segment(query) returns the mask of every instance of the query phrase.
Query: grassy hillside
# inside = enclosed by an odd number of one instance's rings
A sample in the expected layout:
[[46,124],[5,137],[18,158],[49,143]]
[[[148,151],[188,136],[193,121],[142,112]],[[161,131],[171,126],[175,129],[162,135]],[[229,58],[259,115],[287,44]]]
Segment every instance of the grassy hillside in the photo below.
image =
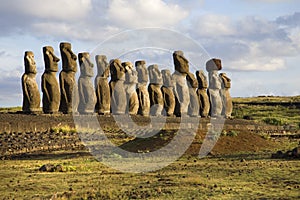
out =
[[234,118],[244,119],[255,120],[259,122],[262,122],[273,125],[288,126],[292,129],[300,129],[300,96],[290,97],[275,97],[264,97],[242,98],[234,98],[233,101],[234,104],[233,115]]

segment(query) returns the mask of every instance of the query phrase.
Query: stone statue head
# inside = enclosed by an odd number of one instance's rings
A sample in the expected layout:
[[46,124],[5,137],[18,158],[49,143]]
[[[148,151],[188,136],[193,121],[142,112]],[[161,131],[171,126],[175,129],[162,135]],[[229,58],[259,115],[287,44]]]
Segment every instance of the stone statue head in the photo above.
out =
[[173,87],[173,81],[170,70],[166,69],[165,69],[161,71],[163,79],[163,85],[166,87]]
[[81,52],[83,53],[79,53],[78,56],[79,61],[80,69],[81,76],[93,77],[94,73],[93,70],[93,66],[94,66],[92,62],[90,60],[90,56],[88,52]]
[[60,60],[59,58],[55,56],[53,47],[49,46],[45,46],[44,48],[43,46],[43,54],[45,66],[45,71],[50,72],[57,72],[58,70],[58,63]]
[[231,79],[225,74],[227,73],[220,73],[220,75],[219,75],[222,80],[223,84],[225,88],[231,88]]
[[108,78],[110,73],[109,68],[109,62],[108,64],[107,57],[104,55],[96,55],[95,58],[97,66],[97,71],[98,76],[106,78]]
[[189,66],[188,61],[184,56],[183,52],[181,51],[174,51],[173,56],[173,60],[175,68],[176,71],[180,73],[187,74],[188,74],[189,70]]
[[125,69],[122,65],[121,62],[122,61],[118,59],[114,59],[110,61],[110,65],[111,81],[125,80]]
[[186,77],[188,84],[189,87],[192,88],[197,88],[198,86],[198,82],[193,73],[189,72]]
[[198,70],[200,71],[196,71],[196,75],[198,82],[198,88],[200,89],[204,89],[208,88],[208,83],[207,78],[203,70]]
[[125,77],[126,83],[138,83],[138,80],[137,73],[134,69],[133,64],[130,62],[123,62],[122,65],[124,67],[125,71]]
[[146,62],[143,60],[139,60],[141,61],[136,61],[135,64],[136,70],[138,74],[138,82],[141,83],[147,83],[148,81],[148,71],[146,66]]
[[75,55],[71,49],[71,43],[65,42],[61,42],[59,46],[60,48],[61,55],[62,61],[62,70],[67,72],[71,71],[73,72],[77,72],[77,64],[76,59],[77,61],[77,56]]
[[150,65],[148,68],[149,77],[150,81],[150,83],[161,85],[163,84],[162,74],[161,73],[158,67],[158,65],[154,64],[155,65]]
[[206,70],[209,72],[216,70],[218,71],[222,69],[222,67],[221,60],[216,58],[215,58],[208,60],[206,63]]
[[25,73],[28,74],[30,73],[35,74],[37,73],[36,64],[35,60],[34,59],[34,53],[31,51],[26,51],[24,55],[24,61],[25,69]]

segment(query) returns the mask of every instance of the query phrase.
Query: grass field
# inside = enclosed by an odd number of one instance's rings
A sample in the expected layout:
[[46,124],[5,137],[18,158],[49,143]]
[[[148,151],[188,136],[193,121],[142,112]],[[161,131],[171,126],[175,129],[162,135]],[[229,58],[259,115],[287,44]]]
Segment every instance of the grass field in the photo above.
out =
[[[282,159],[271,159],[271,154],[279,150],[286,151],[298,146],[299,139],[277,138],[272,138],[257,134],[244,132],[233,134],[228,133],[219,139],[210,156],[200,159],[196,156],[185,155],[170,165],[157,171],[144,173],[122,173],[106,166],[97,160],[86,151],[60,151],[17,157],[10,160],[1,160],[0,169],[0,199],[300,199],[300,160]],[[300,97],[257,97],[252,99],[246,98],[234,98],[234,117],[277,125],[292,126],[298,130],[300,119],[299,108],[292,103],[300,102]],[[45,164],[61,165],[64,172],[40,172],[38,169]],[[15,112],[21,108],[3,108],[0,112]],[[73,131],[66,128],[57,130],[54,127],[52,131]]]
[[262,122],[273,125],[288,126],[292,127],[294,129],[300,129],[300,107],[299,109],[300,101],[300,96],[293,97],[264,97],[242,98],[234,98],[233,100],[234,104],[233,115],[235,118],[242,119],[246,119],[255,120],[259,122]]
[[[136,174],[119,172],[105,166],[90,156],[77,152],[57,152],[54,154],[34,157],[29,159],[1,161],[0,170],[1,183],[0,187],[1,199],[121,199],[239,199],[299,199],[300,179],[299,173],[300,165],[299,160],[274,160],[270,159],[268,154],[241,154],[220,157],[200,159],[196,157],[183,157],[174,163],[167,167],[155,172]],[[60,164],[64,167],[64,172],[38,172],[38,168],[47,163],[56,164]]]

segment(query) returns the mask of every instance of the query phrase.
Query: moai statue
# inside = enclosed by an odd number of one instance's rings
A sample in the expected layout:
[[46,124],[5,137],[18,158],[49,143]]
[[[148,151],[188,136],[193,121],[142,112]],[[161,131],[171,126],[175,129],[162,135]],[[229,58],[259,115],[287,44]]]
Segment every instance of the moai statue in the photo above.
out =
[[150,65],[148,68],[150,82],[148,86],[148,90],[150,98],[150,103],[151,107],[150,110],[150,114],[153,116],[160,116],[162,113],[163,108],[164,104],[163,96],[161,91],[161,87],[163,83],[162,75],[160,71],[159,70],[158,65],[154,64],[155,65]]
[[189,72],[189,68],[188,61],[184,56],[182,51],[175,51],[173,54],[173,59],[175,68],[175,72],[173,73],[172,78],[174,82],[174,93],[176,101],[175,111],[174,112],[176,116],[186,116],[188,112],[188,107],[190,102],[190,98],[188,85],[187,82],[186,77]]
[[23,98],[23,102],[22,111],[25,113],[34,113],[40,110],[40,94],[38,88],[38,86],[36,80],[36,76],[37,72],[36,65],[33,52],[29,51],[26,51],[24,57],[25,72],[22,76],[22,84]]
[[125,69],[122,65],[120,60],[119,59],[115,59],[110,62],[110,67],[111,79],[109,85],[110,83],[111,103],[111,109],[112,113],[118,115],[125,114],[127,105],[126,99],[126,95],[124,83],[125,79]]
[[143,116],[149,116],[150,110],[150,101],[149,94],[147,89],[148,79],[148,71],[146,67],[146,62],[143,60],[139,61],[136,61],[135,64],[136,70],[138,74],[138,79],[137,92],[139,103],[139,107],[138,114],[142,115]]
[[71,48],[71,44],[66,42],[62,42],[59,47],[60,47],[61,56],[62,60],[62,70],[59,75],[60,91],[61,95],[59,111],[64,113],[65,114],[72,113],[72,106],[74,106],[74,112],[78,112],[77,111],[79,100],[77,84],[75,79],[75,75],[77,71],[77,56],[72,52]]
[[231,116],[233,108],[232,99],[230,93],[231,83],[231,79],[224,73],[220,73],[220,77],[222,80],[222,88],[223,106],[222,115],[223,115],[227,118],[231,118]]
[[88,52],[78,53],[78,57],[80,68],[80,76],[78,80],[79,101],[78,112],[81,114],[90,114],[94,113],[95,106],[96,102],[96,97],[94,87],[92,82],[92,78],[94,74],[93,69],[93,64],[90,60],[90,56]]
[[124,84],[126,93],[127,104],[126,113],[128,113],[131,115],[135,115],[138,113],[139,105],[138,94],[137,96],[136,88],[138,81],[137,71],[135,71],[131,62],[123,62],[122,65],[124,67],[125,71],[125,80]]
[[107,61],[107,57],[104,55],[96,55],[95,58],[97,66],[97,75],[95,79],[95,83],[97,102],[95,108],[96,112],[101,115],[106,115],[110,113],[110,90],[109,86],[108,79],[110,73],[109,68],[109,64]]
[[221,93],[222,85],[222,81],[220,77],[219,76],[218,71],[222,69],[221,60],[215,58],[208,61],[207,60],[206,67],[207,72],[208,70],[209,83],[209,87],[208,92],[210,100],[210,113],[211,117],[220,117],[222,113],[223,104],[222,101]]
[[198,87],[198,82],[193,73],[189,72],[187,75],[187,79],[189,90],[190,102],[188,108],[188,115],[194,117],[199,116],[199,108],[200,110],[198,96],[196,92],[196,91]]
[[163,85],[161,88],[162,93],[164,102],[164,108],[167,116],[173,116],[176,102],[175,103],[175,98],[173,90],[174,90],[174,85],[171,74],[170,70],[162,70],[161,73],[162,73],[163,81]]
[[199,113],[201,117],[207,118],[209,115],[210,107],[210,103],[209,98],[207,93],[208,83],[206,75],[205,75],[203,70],[199,70],[201,71],[196,71],[196,75],[198,82],[198,86],[197,93],[199,101],[200,109],[200,113]]
[[57,113],[59,109],[60,99],[60,95],[59,86],[58,82],[56,78],[56,74],[58,70],[58,62],[61,60],[54,55],[54,49],[50,46],[46,46],[44,47],[43,48],[43,54],[45,66],[45,70],[42,76],[42,81],[41,83],[43,95],[42,101],[43,103],[43,112],[49,114]]

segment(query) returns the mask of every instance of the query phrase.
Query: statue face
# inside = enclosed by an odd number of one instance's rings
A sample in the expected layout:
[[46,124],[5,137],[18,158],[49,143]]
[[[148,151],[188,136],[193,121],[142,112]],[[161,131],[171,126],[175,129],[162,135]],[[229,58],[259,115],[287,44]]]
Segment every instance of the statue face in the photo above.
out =
[[198,87],[199,89],[208,88],[208,85],[207,78],[203,70],[198,71],[196,72],[196,76],[198,81]]
[[210,72],[209,77],[209,86],[210,88],[221,89],[222,85],[222,81],[218,74],[218,71],[216,70],[214,70]]
[[138,82],[137,73],[134,69],[132,63],[130,62],[123,62],[122,65],[125,69],[125,79],[127,83],[136,83]]
[[162,70],[161,73],[162,73],[163,81],[163,85],[167,87],[169,87],[173,86],[173,82],[170,70]]
[[110,66],[111,80],[113,81],[124,80],[125,78],[125,69],[122,65],[120,60],[119,59],[115,59],[111,61]]
[[60,60],[59,58],[55,56],[54,51],[54,49],[50,46],[45,46],[44,48],[43,46],[43,51],[45,66],[45,70],[51,72],[57,72],[58,70],[58,63]]
[[96,55],[95,59],[97,64],[98,76],[99,76],[107,78],[109,77],[109,65],[107,61],[107,57],[104,55]]
[[225,74],[227,73],[220,73],[220,77],[222,80],[223,84],[225,88],[230,88],[231,86],[231,79]]
[[189,66],[188,61],[184,56],[182,51],[175,51],[173,54],[173,60],[175,68],[175,70],[179,72],[179,73],[188,74],[189,72]]
[[187,79],[189,87],[193,88],[197,88],[198,86],[198,82],[194,75],[195,74],[189,73],[187,75]]
[[33,52],[29,51],[26,51],[24,56],[25,72],[26,73],[31,73],[35,74],[37,73],[36,64],[35,59],[34,61],[34,56]]
[[147,70],[145,61],[137,61],[135,65],[136,65],[136,70],[138,74],[138,82],[141,83],[147,83],[148,81],[148,72]]
[[81,75],[82,76],[94,77],[92,76],[94,75],[93,68],[93,64],[90,60],[90,56],[89,53],[85,52],[78,54],[80,67]]
[[150,81],[150,83],[159,84],[161,84],[159,85],[163,84],[162,74],[161,73],[158,67],[158,65],[154,64],[155,65],[150,65],[148,68],[149,75]]
[[63,71],[70,71],[77,72],[77,62],[76,64],[77,56],[72,52],[71,48],[71,44],[66,42],[62,42],[61,44],[60,42],[60,49],[62,60],[62,67]]

